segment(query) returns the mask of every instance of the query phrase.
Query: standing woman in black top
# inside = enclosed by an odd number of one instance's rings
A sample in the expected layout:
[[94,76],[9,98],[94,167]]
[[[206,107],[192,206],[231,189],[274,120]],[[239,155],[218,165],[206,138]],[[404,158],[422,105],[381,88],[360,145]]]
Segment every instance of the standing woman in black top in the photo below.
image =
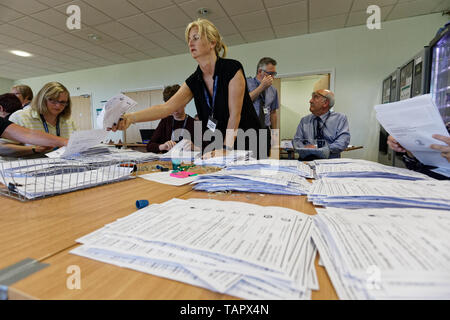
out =
[[[198,69],[190,76],[173,97],[163,104],[154,106],[150,108],[136,112],[123,115],[117,126],[112,127],[112,131],[124,130],[134,123],[156,120],[166,117],[176,110],[186,105],[193,97],[195,102],[198,116],[202,123],[203,132],[208,129],[212,131],[219,130],[224,138],[224,150],[216,150],[214,155],[219,156],[234,148],[238,128],[245,130],[255,129],[258,134],[260,127],[259,120],[248,92],[243,68],[240,62],[232,59],[224,59],[228,50],[216,27],[209,21],[205,19],[198,19],[187,26],[185,34],[191,55],[198,63]],[[218,56],[222,50],[222,57]]]

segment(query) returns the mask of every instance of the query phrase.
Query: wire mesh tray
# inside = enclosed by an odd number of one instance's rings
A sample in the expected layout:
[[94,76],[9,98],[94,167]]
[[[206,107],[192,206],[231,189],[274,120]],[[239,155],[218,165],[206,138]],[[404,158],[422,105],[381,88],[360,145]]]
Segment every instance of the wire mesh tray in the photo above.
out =
[[29,159],[5,162],[0,162],[0,194],[23,201],[38,199],[65,193],[134,178],[136,177],[132,174],[136,169],[137,161],[131,160],[99,160],[91,159],[75,160],[53,159]]

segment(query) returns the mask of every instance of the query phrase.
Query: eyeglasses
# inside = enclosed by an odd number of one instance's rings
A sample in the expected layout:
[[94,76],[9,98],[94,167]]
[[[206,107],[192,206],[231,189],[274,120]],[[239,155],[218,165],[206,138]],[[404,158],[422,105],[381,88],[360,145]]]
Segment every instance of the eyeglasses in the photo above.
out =
[[260,69],[267,74],[273,76],[274,78],[277,74],[277,72],[270,72],[263,69]]
[[324,97],[322,98],[328,99],[327,97],[317,92],[313,92],[312,94],[312,98],[314,99],[318,97],[319,96]]
[[62,106],[66,107],[70,104],[69,103],[68,101],[60,101],[53,99],[49,98],[48,100],[47,98],[47,101],[54,105],[57,105],[58,104]]

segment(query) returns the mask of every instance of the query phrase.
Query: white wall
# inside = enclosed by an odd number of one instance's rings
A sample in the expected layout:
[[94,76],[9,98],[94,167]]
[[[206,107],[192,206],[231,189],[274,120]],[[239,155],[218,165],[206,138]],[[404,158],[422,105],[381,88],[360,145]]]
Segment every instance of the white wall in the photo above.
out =
[[10,92],[11,87],[14,85],[14,81],[9,79],[1,78],[0,79],[0,94],[6,93]]
[[[442,14],[432,14],[382,23],[382,30],[368,30],[365,26],[361,26],[305,35],[301,36],[240,45],[230,48],[229,57],[241,60],[247,76],[254,76],[257,61],[263,56],[271,56],[278,61],[277,71],[282,75],[335,69],[335,91],[336,101],[335,110],[347,114],[349,121],[353,145],[363,145],[364,149],[351,152],[347,156],[377,160],[378,127],[372,107],[380,101],[382,80],[396,68],[417,52],[433,38],[437,30],[448,21]],[[17,82],[28,84],[35,91],[48,81],[59,81],[68,87],[72,95],[92,93],[94,108],[101,102],[123,90],[154,87],[182,82],[196,69],[195,61],[187,54],[81,71],[29,79],[23,79]]]

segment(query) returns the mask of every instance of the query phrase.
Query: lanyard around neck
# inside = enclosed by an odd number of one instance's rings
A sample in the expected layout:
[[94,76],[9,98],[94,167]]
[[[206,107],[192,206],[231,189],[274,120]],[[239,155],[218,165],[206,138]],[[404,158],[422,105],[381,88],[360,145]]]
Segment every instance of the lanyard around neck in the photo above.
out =
[[212,104],[212,106],[209,97],[209,95],[206,88],[206,83],[204,86],[204,92],[206,101],[208,106],[212,111],[211,110],[211,115],[214,116],[215,102],[217,91],[218,76],[216,75],[214,79],[213,91]]
[[[49,133],[49,130],[48,125],[43,115],[41,113],[40,115],[41,119],[43,123],[44,129],[46,133]],[[57,136],[60,136],[60,120],[59,116],[57,117],[56,130]]]

